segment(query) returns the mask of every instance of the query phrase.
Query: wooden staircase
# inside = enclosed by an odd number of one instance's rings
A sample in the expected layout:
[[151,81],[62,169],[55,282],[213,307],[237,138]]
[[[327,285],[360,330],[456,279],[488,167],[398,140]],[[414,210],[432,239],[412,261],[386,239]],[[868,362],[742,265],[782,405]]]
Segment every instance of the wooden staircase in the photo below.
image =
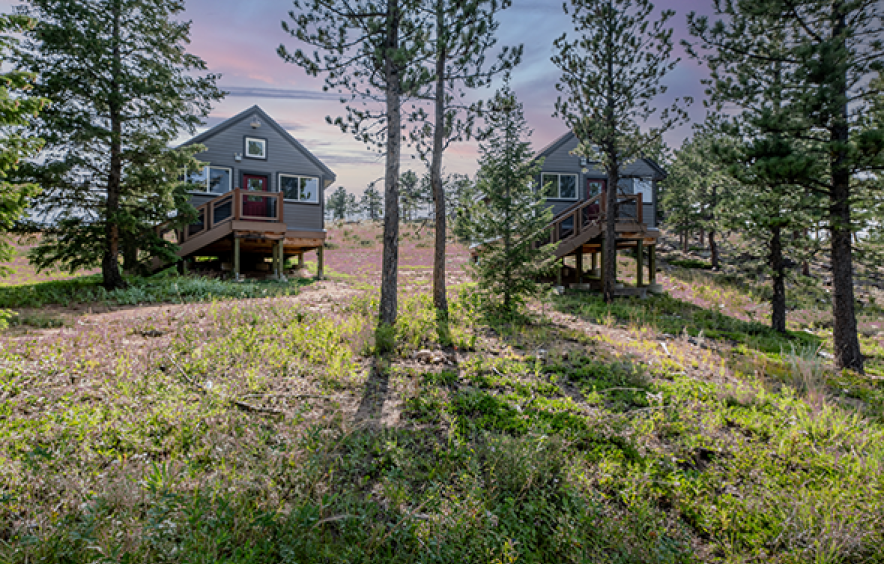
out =
[[[606,204],[603,193],[587,200],[576,203],[557,215],[548,226],[550,234],[549,243],[558,243],[555,257],[560,258],[572,254],[580,249],[586,244],[603,237],[606,217]],[[647,234],[647,228],[643,220],[642,194],[630,195],[619,194],[617,198],[615,208],[617,215],[615,232],[633,238]]]

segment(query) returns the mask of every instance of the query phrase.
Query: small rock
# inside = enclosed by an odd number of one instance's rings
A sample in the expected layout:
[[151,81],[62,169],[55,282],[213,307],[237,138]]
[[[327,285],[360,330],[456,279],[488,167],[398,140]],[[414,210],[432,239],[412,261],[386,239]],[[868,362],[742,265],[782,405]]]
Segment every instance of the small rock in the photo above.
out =
[[431,363],[433,359],[434,355],[432,351],[424,349],[415,353],[414,357],[418,362]]
[[144,337],[154,338],[163,336],[165,334],[163,331],[155,330],[148,330],[146,331],[142,331],[141,334]]
[[834,359],[834,355],[825,351],[819,351],[819,356],[828,360],[832,360]]

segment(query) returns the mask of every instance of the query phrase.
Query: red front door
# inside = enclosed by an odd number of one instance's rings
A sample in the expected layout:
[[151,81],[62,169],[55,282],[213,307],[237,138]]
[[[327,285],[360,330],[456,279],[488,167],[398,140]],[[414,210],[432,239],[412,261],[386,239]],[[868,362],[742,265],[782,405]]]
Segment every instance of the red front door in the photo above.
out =
[[[246,195],[243,200],[243,206],[242,215],[250,217],[267,217],[267,198],[258,196],[250,196]],[[268,180],[267,176],[253,175],[243,175],[243,186],[246,191],[268,192]]]
[[[606,184],[606,180],[602,179],[586,179],[586,200],[589,200],[604,193]],[[599,218],[601,207],[601,201],[600,200],[587,206],[584,210],[584,224],[586,225]]]

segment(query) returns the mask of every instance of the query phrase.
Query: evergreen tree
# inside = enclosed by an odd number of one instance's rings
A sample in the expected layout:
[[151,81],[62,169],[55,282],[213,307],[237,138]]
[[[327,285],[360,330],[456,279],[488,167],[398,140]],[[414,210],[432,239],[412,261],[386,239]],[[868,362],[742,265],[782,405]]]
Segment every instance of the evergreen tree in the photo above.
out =
[[[854,208],[857,182],[867,174],[884,166],[884,131],[879,127],[865,127],[867,111],[880,94],[881,86],[868,79],[884,65],[884,7],[876,0],[763,0],[715,0],[716,13],[725,17],[711,26],[706,17],[689,16],[690,32],[701,39],[702,57],[712,71],[711,92],[714,103],[735,105],[760,116],[752,122],[759,135],[778,144],[779,155],[768,160],[764,173],[769,184],[798,185],[823,197],[830,236],[830,250],[833,273],[833,336],[836,367],[863,371],[863,361],[857,333],[853,285],[853,233],[860,228]],[[777,89],[764,88],[755,77],[759,72],[774,68],[778,74]],[[758,111],[764,105],[777,105],[776,111]]]
[[192,131],[209,112],[211,102],[223,96],[215,86],[215,75],[197,76],[206,63],[183,50],[189,39],[190,24],[172,19],[185,9],[182,0],[33,0],[26,12],[39,22],[29,36],[19,63],[39,76],[34,91],[51,102],[34,122],[35,132],[47,142],[39,160],[22,170],[43,187],[37,208],[51,219],[31,260],[41,269],[60,264],[72,270],[101,265],[104,286],[109,289],[125,287],[118,262],[124,248],[138,246],[154,255],[174,259],[174,248],[155,233],[152,228],[174,216],[182,222],[194,216],[183,183],[177,181],[178,170],[198,166],[191,156],[201,148],[168,149],[182,128]]
[[383,215],[383,200],[382,196],[375,186],[377,182],[371,182],[364,191],[359,204],[361,209],[371,221],[376,221]]
[[422,184],[421,180],[413,170],[408,170],[400,175],[399,183],[400,191],[400,203],[403,213],[403,221],[408,222],[414,220],[419,210],[427,202],[426,184]]
[[535,279],[548,271],[554,258],[552,244],[538,244],[548,239],[547,227],[553,216],[541,192],[533,186],[541,166],[532,160],[534,155],[527,137],[531,134],[524,119],[522,106],[507,85],[491,101],[486,115],[487,125],[480,148],[479,172],[476,189],[479,197],[471,208],[458,222],[463,234],[478,247],[479,259],[475,267],[479,289],[491,311],[508,318],[516,315],[527,298],[538,293],[542,286]]
[[411,118],[425,122],[425,127],[419,129],[416,136],[419,141],[430,140],[429,187],[428,193],[432,195],[435,230],[433,281],[433,298],[438,318],[445,324],[448,318],[445,254],[447,232],[445,187],[442,170],[444,152],[450,144],[472,136],[475,118],[481,110],[481,104],[464,105],[461,101],[464,88],[476,89],[489,85],[493,77],[514,67],[521,59],[522,47],[512,49],[504,47],[491,65],[486,65],[486,53],[496,45],[495,33],[499,25],[495,14],[511,5],[511,0],[425,0],[424,8],[430,15],[433,22],[433,38],[427,43],[431,53],[428,63],[432,68],[431,91],[424,96],[432,100],[433,107],[431,120],[422,110]]
[[652,101],[667,90],[660,81],[678,62],[670,58],[672,29],[666,24],[675,12],[666,10],[652,20],[653,5],[647,0],[571,0],[571,9],[565,3],[565,12],[570,13],[578,38],[570,42],[565,33],[553,42],[557,53],[551,59],[564,73],[555,87],[565,95],[556,101],[556,114],[563,118],[580,142],[577,153],[600,163],[607,175],[607,188],[603,204],[606,211],[604,249],[603,291],[605,300],[612,301],[616,274],[616,188],[619,184],[621,167],[658,145],[662,133],[687,118],[678,100],[660,115],[660,126],[642,133],[641,127],[655,112]]
[[[29,117],[36,115],[42,108],[46,100],[26,94],[35,78],[34,74],[18,70],[0,73],[0,261],[11,260],[14,248],[6,235],[25,210],[29,198],[36,194],[37,186],[33,184],[12,183],[8,181],[8,174],[13,173],[18,166],[20,160],[36,153],[42,144],[42,140],[35,138],[29,138],[21,134],[21,129],[27,125]],[[2,70],[9,50],[15,48],[18,41],[7,32],[20,33],[33,27],[34,23],[31,19],[20,15],[0,14],[0,70]]]
[[283,59],[303,67],[312,76],[325,75],[324,89],[350,93],[352,102],[357,99],[367,103],[373,100],[383,101],[384,109],[376,112],[367,106],[347,106],[347,116],[332,120],[344,131],[351,131],[359,140],[384,148],[386,162],[382,278],[379,311],[379,327],[394,325],[397,317],[399,205],[399,177],[402,135],[401,107],[403,99],[415,93],[429,81],[428,73],[420,64],[426,45],[425,22],[416,15],[420,0],[293,0],[294,9],[288,13],[294,24],[283,21],[283,29],[301,42],[317,49],[311,55],[299,49],[291,52],[281,45],[277,51]]
[[330,213],[333,220],[343,221],[347,216],[350,210],[349,194],[341,185],[332,192],[332,193],[328,195],[326,202],[326,210]]

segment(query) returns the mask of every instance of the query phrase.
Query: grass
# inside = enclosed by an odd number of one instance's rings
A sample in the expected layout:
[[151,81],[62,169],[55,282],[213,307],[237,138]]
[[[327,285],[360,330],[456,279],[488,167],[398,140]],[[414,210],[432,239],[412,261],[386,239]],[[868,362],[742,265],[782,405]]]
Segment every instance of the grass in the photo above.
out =
[[268,282],[233,282],[210,278],[170,275],[147,278],[132,277],[127,280],[129,284],[128,289],[108,291],[101,286],[101,276],[93,275],[71,279],[5,286],[0,286],[0,308],[35,308],[51,305],[67,306],[77,304],[103,303],[113,305],[130,305],[164,303],[184,303],[217,299],[241,299],[296,294],[299,288],[311,280],[305,279],[290,283]]
[[[863,333],[869,375],[834,372],[821,353],[831,352],[831,336],[819,309],[784,336],[736,313],[758,305],[747,291],[705,278],[690,298],[670,279],[671,295],[607,304],[588,296],[549,297],[521,318],[498,323],[484,319],[469,285],[452,291],[447,341],[441,343],[430,297],[423,291],[401,296],[397,326],[376,332],[377,290],[365,283],[348,299],[327,299],[320,291],[251,301],[209,291],[153,311],[101,321],[91,314],[56,327],[52,314],[28,313],[29,333],[0,333],[0,561],[12,564],[90,562],[246,563],[663,562],[883,563],[884,382],[873,376],[884,369],[884,351],[878,330]],[[414,359],[420,349],[444,352],[451,362],[427,365]],[[348,239],[367,237],[354,229]]]

